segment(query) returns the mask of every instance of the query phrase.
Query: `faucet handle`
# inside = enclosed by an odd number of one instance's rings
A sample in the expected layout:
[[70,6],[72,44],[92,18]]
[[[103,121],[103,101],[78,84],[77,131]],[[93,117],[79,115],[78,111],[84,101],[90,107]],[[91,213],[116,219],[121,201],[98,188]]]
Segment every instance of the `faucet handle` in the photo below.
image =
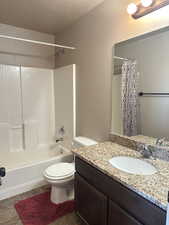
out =
[[144,158],[150,158],[152,154],[152,152],[150,150],[148,145],[144,144],[145,145],[142,145],[141,153]]

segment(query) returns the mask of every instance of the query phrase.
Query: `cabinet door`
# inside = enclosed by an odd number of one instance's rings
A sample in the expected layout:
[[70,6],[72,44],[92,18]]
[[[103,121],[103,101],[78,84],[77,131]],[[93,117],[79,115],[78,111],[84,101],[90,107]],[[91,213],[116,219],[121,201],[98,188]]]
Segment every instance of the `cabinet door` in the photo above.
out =
[[107,199],[105,195],[98,191],[92,186],[85,181],[81,176],[76,173],[75,178],[75,196],[76,210],[79,215],[86,223],[86,224],[93,225],[106,225],[107,223]]
[[142,225],[141,223],[136,220],[136,219],[131,216],[125,211],[117,205],[111,201],[109,203],[109,213],[108,224],[111,225]]

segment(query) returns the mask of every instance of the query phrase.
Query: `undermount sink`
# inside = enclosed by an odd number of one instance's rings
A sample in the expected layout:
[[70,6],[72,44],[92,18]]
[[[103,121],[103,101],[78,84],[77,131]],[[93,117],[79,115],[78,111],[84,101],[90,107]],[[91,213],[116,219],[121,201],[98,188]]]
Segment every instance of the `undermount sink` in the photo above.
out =
[[140,175],[151,175],[157,172],[157,169],[152,165],[151,164],[144,161],[136,158],[123,156],[118,156],[120,157],[114,157],[111,159],[109,161],[113,167],[114,167],[120,170],[131,174]]

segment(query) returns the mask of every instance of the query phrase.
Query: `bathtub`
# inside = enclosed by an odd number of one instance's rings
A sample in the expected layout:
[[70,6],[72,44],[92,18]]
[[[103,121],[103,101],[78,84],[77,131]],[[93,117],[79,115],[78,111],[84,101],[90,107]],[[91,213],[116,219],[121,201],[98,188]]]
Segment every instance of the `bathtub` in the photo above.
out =
[[73,156],[70,149],[65,147],[61,145],[58,145],[51,149],[40,150],[33,152],[21,152],[9,153],[4,156],[1,156],[0,161],[2,166],[6,167],[6,176],[2,180],[2,185],[0,185],[0,200],[2,200],[16,195],[33,189],[42,186],[46,184],[46,182],[43,177],[43,171],[49,166],[56,163],[61,162],[73,162]]

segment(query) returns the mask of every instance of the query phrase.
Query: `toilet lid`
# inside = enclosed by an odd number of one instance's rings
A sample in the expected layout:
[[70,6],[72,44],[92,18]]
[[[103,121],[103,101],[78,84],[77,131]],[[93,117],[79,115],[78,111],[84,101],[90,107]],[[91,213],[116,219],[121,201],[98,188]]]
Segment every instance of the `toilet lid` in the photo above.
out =
[[70,175],[74,174],[75,170],[75,168],[74,164],[70,163],[57,163],[59,164],[55,164],[47,168],[45,172],[48,176],[53,177],[63,177],[72,176]]

